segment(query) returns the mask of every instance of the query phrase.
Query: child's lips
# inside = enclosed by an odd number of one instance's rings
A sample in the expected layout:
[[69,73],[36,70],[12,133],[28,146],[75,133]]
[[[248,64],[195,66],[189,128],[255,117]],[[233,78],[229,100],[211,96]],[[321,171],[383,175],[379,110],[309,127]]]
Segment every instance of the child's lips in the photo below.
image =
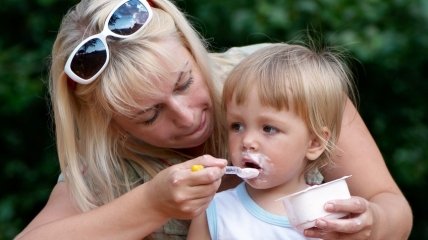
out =
[[263,154],[258,152],[244,151],[245,152],[241,152],[241,162],[242,168],[251,168],[259,170],[259,172],[261,175],[264,171],[263,164],[268,158],[267,156]]

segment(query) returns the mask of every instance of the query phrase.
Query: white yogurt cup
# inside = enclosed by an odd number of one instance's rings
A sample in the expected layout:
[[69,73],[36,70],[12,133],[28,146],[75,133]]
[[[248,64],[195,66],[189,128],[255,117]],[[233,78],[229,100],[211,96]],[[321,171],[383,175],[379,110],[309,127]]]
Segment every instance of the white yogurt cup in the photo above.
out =
[[286,196],[279,199],[282,201],[287,213],[290,223],[296,228],[301,231],[315,226],[315,219],[321,218],[332,219],[337,219],[346,216],[346,213],[329,213],[324,210],[324,205],[328,200],[344,199],[348,199],[351,197],[349,191],[346,180],[350,176],[346,176],[320,185],[315,185],[298,192]]

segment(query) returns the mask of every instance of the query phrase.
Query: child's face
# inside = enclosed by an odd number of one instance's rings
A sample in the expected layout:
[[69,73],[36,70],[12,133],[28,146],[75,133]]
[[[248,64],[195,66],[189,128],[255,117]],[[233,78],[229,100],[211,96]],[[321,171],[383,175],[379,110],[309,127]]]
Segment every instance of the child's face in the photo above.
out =
[[246,102],[241,105],[237,105],[233,100],[227,104],[227,124],[229,136],[229,148],[231,160],[233,165],[241,167],[255,167],[260,169],[260,175],[256,178],[247,180],[248,184],[257,189],[263,189],[279,187],[281,192],[287,191],[293,192],[304,184],[304,179],[302,173],[307,162],[306,155],[311,144],[312,137],[304,121],[292,111],[283,110],[279,111],[273,108],[261,105],[259,101],[257,92],[252,90]]

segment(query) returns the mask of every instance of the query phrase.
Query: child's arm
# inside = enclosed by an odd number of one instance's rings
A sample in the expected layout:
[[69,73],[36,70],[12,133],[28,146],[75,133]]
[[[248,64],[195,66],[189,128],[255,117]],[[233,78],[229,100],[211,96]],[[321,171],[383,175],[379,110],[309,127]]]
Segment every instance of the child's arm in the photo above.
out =
[[187,240],[211,240],[211,239],[208,226],[206,213],[204,210],[204,212],[195,217],[192,221],[188,232]]

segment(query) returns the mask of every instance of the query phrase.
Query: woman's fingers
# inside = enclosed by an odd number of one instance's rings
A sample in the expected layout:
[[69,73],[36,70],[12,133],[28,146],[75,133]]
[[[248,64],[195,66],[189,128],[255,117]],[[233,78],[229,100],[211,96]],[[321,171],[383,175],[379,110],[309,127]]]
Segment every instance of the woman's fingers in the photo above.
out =
[[[227,161],[223,159],[219,159],[206,155],[170,167],[158,173],[153,180],[155,188],[155,192],[159,199],[159,207],[168,212],[172,217],[183,219],[189,219],[201,213],[208,205],[219,188]],[[197,164],[205,166],[201,170],[192,172],[191,167]]]
[[227,164],[227,160],[225,159],[216,158],[210,155],[205,155],[201,156],[191,160],[189,160],[179,165],[187,169],[192,169],[190,168],[194,165],[201,165],[205,167],[215,167],[224,168]]
[[218,168],[211,167],[197,172],[188,171],[181,173],[172,180],[172,184],[171,188],[176,189],[175,198],[177,201],[194,199],[208,197],[206,196],[212,197],[217,191],[221,183],[221,178],[223,174],[222,170]]
[[[224,168],[228,162],[223,159],[218,159],[208,155],[204,155],[195,159],[170,167],[173,169],[171,175],[172,183],[179,185],[194,186],[205,185],[213,183],[219,180],[224,174]],[[195,166],[204,166],[195,171],[194,169],[192,172],[192,168],[195,169]]]
[[340,219],[329,219],[321,218],[316,220],[315,224],[315,228],[305,230],[305,235],[309,237],[328,239],[369,239],[372,233],[373,219],[373,212],[368,201],[360,197],[352,197],[351,199],[331,201],[325,205],[326,210],[330,212],[347,212],[347,217]]
[[307,229],[309,230],[305,230],[305,236],[313,238],[317,238],[325,240],[366,240],[371,239],[371,231],[368,229],[364,229],[358,232],[350,234],[349,233],[333,232],[326,232],[322,230],[316,229]]
[[337,200],[329,201],[329,202],[325,204],[325,210],[329,212],[345,212],[353,214],[357,214],[362,213],[366,211],[368,207],[368,201],[363,198],[354,196],[353,198],[342,200]]

